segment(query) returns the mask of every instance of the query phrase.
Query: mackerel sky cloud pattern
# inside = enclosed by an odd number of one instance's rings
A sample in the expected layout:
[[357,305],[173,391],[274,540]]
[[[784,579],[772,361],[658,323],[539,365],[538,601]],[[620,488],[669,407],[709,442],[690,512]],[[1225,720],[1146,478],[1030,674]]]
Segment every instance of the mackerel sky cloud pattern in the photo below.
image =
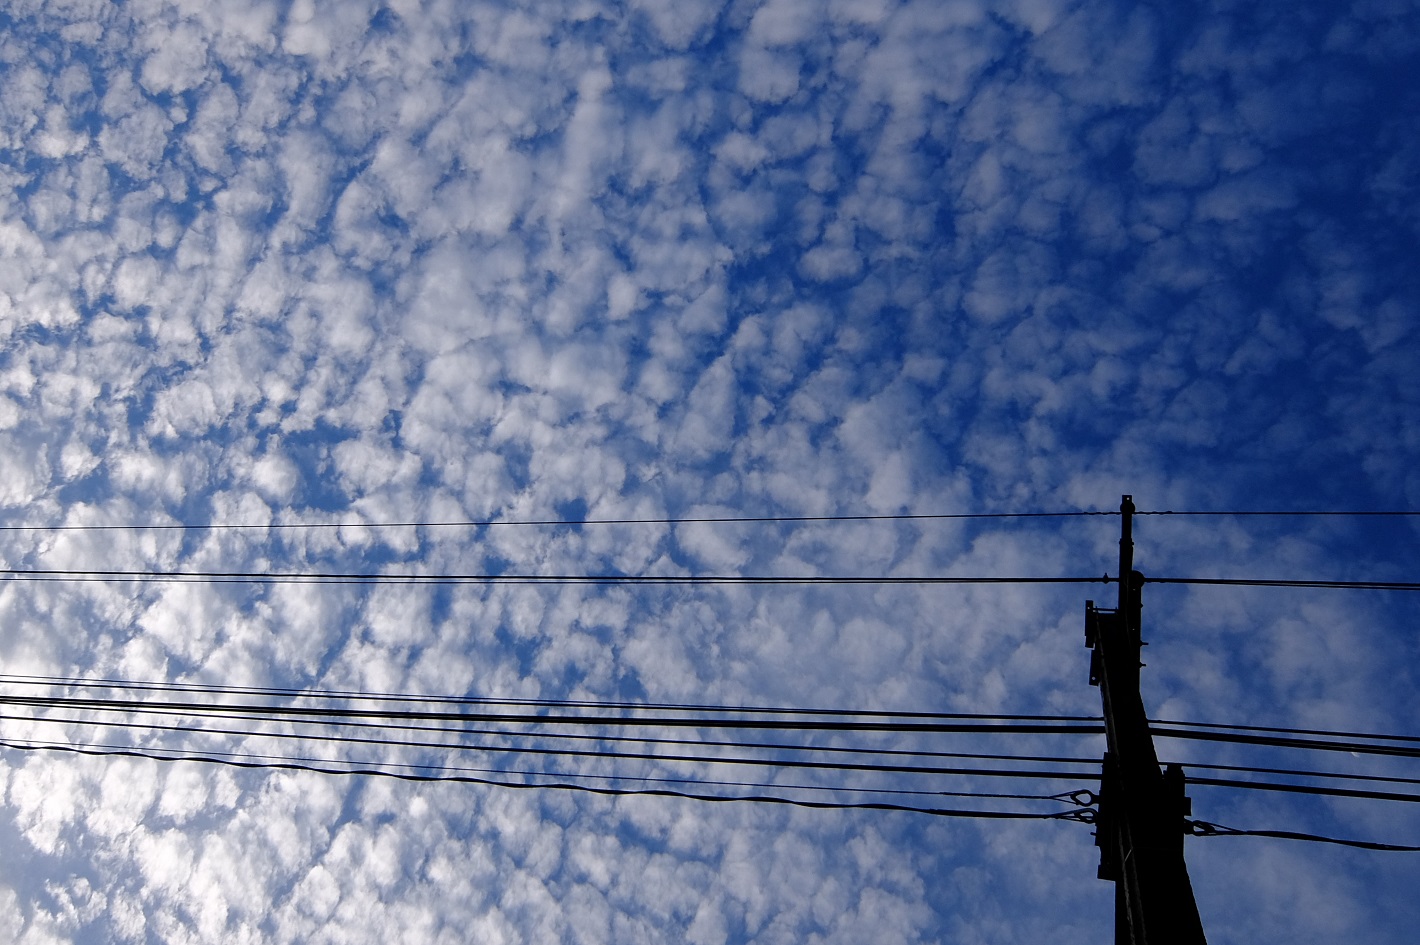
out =
[[[1117,567],[1117,520],[677,523],[531,527],[377,527],[383,523],[1115,509],[1126,491],[1145,509],[1413,509],[1420,500],[1420,82],[1420,7],[1408,0],[1284,5],[912,0],[101,3],[11,1],[0,6],[0,525],[244,523],[248,530],[0,531],[3,568],[684,575],[1100,575]],[[0,749],[0,936],[16,942],[1086,942],[1110,934],[1113,905],[1087,827],[392,782]],[[920,587],[221,585],[2,582],[0,673],[445,695],[1031,714],[1097,715],[1081,633],[1084,597],[1111,603],[1114,586]],[[1420,730],[1420,643],[1405,593],[1146,587],[1144,700],[1158,718],[1413,734]],[[1416,857],[1256,839],[1195,839],[1186,844],[1206,928],[1214,942],[1411,942]],[[1416,530],[1402,519],[1152,518],[1137,523],[1138,567],[1152,575],[1415,580]],[[1196,788],[1195,813],[1221,823],[1420,843],[1415,806]],[[1025,735],[960,749],[1098,758],[1102,739]],[[1170,761],[1282,765],[1282,757],[1216,745],[1168,743]],[[544,769],[677,778],[675,764],[550,760]],[[94,740],[94,729],[2,719],[0,740]],[[1354,772],[1420,777],[1401,761],[1350,759]],[[270,754],[274,743],[232,734],[208,749]],[[133,731],[128,745],[172,746],[171,733]],[[797,784],[802,773],[758,770],[745,779]]]

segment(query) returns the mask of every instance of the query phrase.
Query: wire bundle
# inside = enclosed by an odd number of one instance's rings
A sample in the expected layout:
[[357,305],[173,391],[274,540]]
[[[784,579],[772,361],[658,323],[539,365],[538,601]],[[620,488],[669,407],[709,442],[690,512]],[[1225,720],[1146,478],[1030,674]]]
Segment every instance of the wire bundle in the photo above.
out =
[[[561,700],[525,700],[231,687],[121,680],[0,676],[0,711],[0,747],[26,751],[57,751],[409,780],[780,804],[822,808],[866,808],[964,817],[1093,820],[1095,795],[1078,783],[1095,779],[1099,757],[1006,751],[1001,743],[1103,733],[1099,718],[926,713]],[[1002,577],[837,575],[437,573],[0,568],[0,581],[252,584],[946,585],[1115,583],[1111,576]],[[1420,802],[1420,778],[1400,774],[1188,762],[1189,785],[1403,803]],[[1157,720],[1150,724],[1157,738],[1414,760],[1420,756],[1420,737]],[[492,528],[506,526],[678,525],[692,523],[803,523],[1056,518],[1121,514],[1110,510],[1061,512],[438,521],[348,523],[359,528]],[[288,522],[264,524],[120,524],[0,525],[0,531],[211,530],[299,530],[346,527],[346,523]],[[1415,591],[1420,582],[1153,577],[1150,584]],[[1187,827],[1197,836],[1257,835],[1343,843],[1370,849],[1413,850],[1420,848],[1267,830],[1251,831],[1191,820]],[[1413,511],[1159,511],[1134,514],[1177,516],[1417,516]],[[996,803],[993,808],[933,806],[927,798]],[[1030,792],[1024,787],[1045,780],[1076,785],[1055,793]],[[980,778],[1019,790],[964,790]],[[1228,772],[1242,777],[1213,777],[1197,771]],[[29,737],[50,732],[63,738]]]
[[[24,736],[0,731],[0,747],[24,751],[48,751],[412,781],[572,791],[611,796],[649,795],[713,802],[744,802],[826,809],[863,809],[982,819],[1093,820],[1098,757],[982,749],[978,743],[1097,736],[1104,730],[1099,717],[884,711],[320,691],[102,679],[0,676],[4,729],[28,728]],[[1188,785],[1393,802],[1420,803],[1420,792],[1377,788],[1420,785],[1419,776],[1188,762]],[[1420,737],[1156,719],[1150,727],[1158,738],[1409,759],[1420,758]],[[1420,850],[1406,845],[1344,840],[1289,831],[1244,830],[1197,820],[1185,824],[1195,836],[1262,836],[1336,843],[1376,850]],[[1226,771],[1243,777],[1199,776],[1198,771]],[[984,779],[1004,789],[975,791]],[[1042,781],[1064,788],[1027,790]],[[63,738],[37,737],[51,729]]]
[[[944,748],[940,741],[1099,735],[1104,730],[1098,718],[719,706],[550,699],[515,699],[229,687],[135,681],[3,676],[4,729],[29,728],[26,738],[3,733],[0,745],[11,749],[58,751],[410,780],[569,790],[612,795],[652,794],[716,801],[730,800],[827,808],[862,808],[997,819],[1076,819],[1094,798],[1087,788],[1096,758]],[[1073,787],[1053,793],[1009,789],[1013,783],[1070,782]],[[1008,809],[938,806],[945,800],[1013,802]],[[981,778],[1009,785],[997,791],[969,790]],[[66,739],[32,737],[54,729]]]

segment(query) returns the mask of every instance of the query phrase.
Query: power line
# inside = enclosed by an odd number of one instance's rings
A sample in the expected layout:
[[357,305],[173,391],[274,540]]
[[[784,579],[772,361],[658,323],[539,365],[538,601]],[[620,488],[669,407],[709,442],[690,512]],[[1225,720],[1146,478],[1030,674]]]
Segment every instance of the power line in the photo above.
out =
[[[778,714],[910,718],[1063,721],[1099,721],[1093,716],[994,715],[965,713],[891,712],[864,710],[585,701],[581,700],[525,700],[289,689],[264,687],[230,687],[67,677],[28,677],[0,675],[0,680],[32,684],[65,684],[83,688],[106,688],[227,695],[266,694],[327,699],[344,698],[354,701],[419,701],[437,704],[620,708],[636,710],[689,710]],[[538,738],[776,751],[1014,761],[1058,764],[1062,763],[1095,764],[1098,760],[1066,757],[807,745],[778,742],[744,742],[567,733],[538,733]],[[1420,785],[1420,779],[1374,775],[1238,765],[1189,763],[1189,769]],[[264,732],[258,729],[221,729],[70,718],[34,717],[32,721],[236,736],[310,738],[314,736]],[[1155,724],[1309,735],[1419,741],[1420,737],[1322,730],[1154,719]],[[336,724],[342,727],[410,730],[442,734],[523,737],[527,735],[499,729],[476,729],[345,722]],[[401,740],[355,739],[361,743],[420,748],[472,747],[489,753],[510,750],[505,746],[454,746],[438,742]],[[238,715],[205,713],[204,718],[251,718],[250,714]]]
[[1420,803],[1420,794],[1410,794],[1393,792],[1368,791],[1356,789],[1310,785],[1301,785],[1273,782],[1243,781],[1231,779],[1210,778],[1185,775],[1185,781],[1191,785],[1214,786],[1273,792],[1305,794],[1317,796],[1330,796],[1399,802]]
[[1333,580],[1230,579],[1226,578],[1168,578],[1146,577],[1146,584],[1200,585],[1227,586],[1342,589],[1413,591],[1420,590],[1420,582],[1343,581]]
[[488,520],[373,522],[291,522],[269,523],[54,524],[46,525],[10,524],[0,526],[0,531],[178,531],[201,530],[305,530],[331,528],[455,528],[631,525],[829,523],[1059,518],[1095,516],[1118,516],[1118,511],[1072,511],[1020,512],[857,514],[806,516],[708,516],[645,518]]
[[[333,728],[426,733],[432,735],[486,736],[508,738],[534,738],[545,741],[585,741],[601,743],[629,743],[704,748],[720,748],[894,757],[1014,761],[1018,762],[1097,765],[1097,758],[944,751],[921,749],[872,748],[775,742],[754,742],[579,733],[562,731],[544,732],[422,725],[416,724],[267,718],[213,712],[202,715],[203,720],[240,721],[328,725]],[[344,736],[318,736],[264,731],[256,728],[232,729],[113,720],[44,716],[9,716],[11,720],[51,724],[66,724],[250,737],[320,738],[324,740],[349,740]],[[519,749],[496,745],[471,745],[467,743],[396,741],[380,741],[370,743],[406,747],[452,748],[497,752],[511,752]],[[129,710],[141,714],[175,714],[159,710]]]
[[607,788],[564,782],[533,784],[463,775],[439,775],[392,771],[375,768],[338,768],[312,761],[268,761],[244,760],[207,755],[161,755],[131,748],[105,748],[55,744],[23,744],[0,740],[0,747],[23,751],[53,751],[95,756],[133,757],[163,762],[194,762],[257,770],[288,770],[339,776],[380,777],[419,783],[460,783],[520,789],[548,789],[574,791],[607,796],[657,796],[713,802],[750,802],[829,810],[880,810],[927,814],[936,816],[986,819],[1071,820],[1086,822],[1088,811],[1076,810],[1041,813],[965,810],[917,807],[881,802],[824,802],[765,795],[713,795],[654,788],[642,789]]
[[[1068,510],[1070,511],[811,515],[711,516],[578,519],[566,518],[503,520],[443,520],[235,523],[110,523],[0,524],[0,532],[139,531],[311,530],[349,528],[481,528],[504,527],[567,527],[635,525],[727,524],[779,524],[1028,519],[1119,516],[1118,510]],[[1133,512],[1138,516],[1288,517],[1420,517],[1419,510],[1152,510]]]
[[1330,772],[1300,769],[1260,767],[1243,765],[1207,764],[1188,762],[1162,762],[1166,768],[1171,764],[1191,770],[1224,771],[1232,771],[1242,773],[1308,777],[1378,783],[1414,784],[1420,786],[1420,778],[1367,774]]
[[1289,831],[1239,829],[1199,820],[1186,820],[1185,825],[1190,835],[1202,837],[1237,836],[1255,836],[1332,844],[1378,851],[1407,852],[1420,852],[1420,846],[1391,844],[1368,841],[1334,838],[1308,833]]
[[[327,724],[380,730],[401,729],[446,734],[616,742],[774,751],[921,757],[949,757],[958,759],[1091,764],[1094,760],[1052,756],[1030,756],[792,744],[777,742],[737,742],[565,733],[521,732],[502,729],[434,728],[424,725],[407,725],[331,720],[331,716],[294,707],[282,707],[275,712],[264,706],[237,706],[229,713],[221,704],[188,712],[188,706],[130,702],[118,705],[106,700],[57,700],[44,698],[23,700],[23,704],[73,708],[92,711],[133,711],[145,713],[189,715],[200,718],[241,719],[258,722],[281,721],[310,724],[314,714]],[[267,732],[259,729],[224,729],[40,716],[31,720],[38,722],[149,729],[245,737],[285,738],[449,750],[476,750],[491,753],[516,753],[528,750],[515,746],[359,738],[341,736]],[[1420,783],[1415,779],[1228,765],[1189,765],[1196,768],[1341,779],[1373,782]],[[704,761],[708,763],[744,763],[744,759],[733,757],[635,755],[624,752],[596,752],[591,757],[634,757],[646,760]],[[1292,785],[1276,787],[1281,790],[1408,801],[1411,796],[1313,788]],[[853,770],[893,770],[917,773],[965,773],[966,769],[878,766],[861,766]],[[1362,737],[1415,740],[1408,736],[1379,736],[1318,730],[1276,729],[1260,726],[1234,726],[1242,729],[1343,735],[1356,734]],[[1194,778],[1194,783],[1267,789],[1273,785]],[[433,721],[465,721],[468,715],[449,713],[418,713],[420,717],[433,715]],[[1300,747],[1349,750],[1359,746],[1305,741]],[[358,717],[371,718],[406,717],[398,714],[361,712]],[[606,718],[577,716],[570,719],[576,722],[607,723]],[[1298,747],[1296,741],[1265,740],[1264,744]],[[540,722],[546,715],[512,717],[521,722]],[[787,728],[771,722],[756,722],[754,727],[774,729]],[[697,725],[704,723],[715,728],[717,720],[683,720]],[[960,713],[949,715],[954,718],[997,718]],[[646,723],[654,726],[667,720],[648,717]],[[991,772],[1029,776],[1029,771]],[[548,754],[567,753],[558,749],[539,749]],[[336,720],[349,711],[335,709]],[[1179,723],[1197,727],[1217,723]],[[1219,733],[1190,733],[1197,738]],[[208,691],[224,692],[216,687],[198,687]],[[834,765],[810,764],[814,767],[830,768]],[[841,714],[851,714],[851,710],[832,710]],[[510,716],[498,715],[498,721],[506,721]],[[478,715],[480,722],[491,716]],[[1030,716],[1039,719],[1052,717]]]
[[[405,728],[430,733],[430,727],[407,722],[451,722],[461,725],[482,720],[516,724],[520,728],[496,730],[457,728],[433,729],[439,734],[466,736],[472,733],[507,738],[655,743],[760,751],[812,751],[831,755],[856,754],[877,757],[947,757],[977,760],[987,756],[961,752],[942,752],[714,741],[701,743],[688,740],[532,731],[521,726],[553,720],[546,714],[418,712],[387,712],[289,707],[171,704],[153,702],[29,697],[0,698],[0,704],[99,712],[151,714],[192,718],[330,725],[380,731]],[[286,738],[320,742],[518,754],[648,761],[662,763],[733,764],[788,768],[913,774],[1068,779],[1079,778],[1078,772],[904,764],[830,762],[728,755],[674,754],[618,750],[533,747],[525,745],[452,743],[352,737],[348,735],[268,732],[248,727],[228,729],[136,723],[131,720],[78,719],[37,716],[28,721],[124,728],[143,728],[245,737]],[[642,727],[743,728],[774,732],[786,730],[854,732],[918,730],[985,733],[1070,730],[1089,726],[987,725],[971,724],[903,725],[795,720],[791,723],[758,719],[627,718],[563,714],[555,719],[574,726],[624,727],[627,723]],[[1020,762],[1093,763],[1086,759],[1003,756],[990,759]]]
[[[795,759],[615,751],[589,749],[545,748],[526,746],[495,746],[451,744],[434,746],[445,750],[478,751],[491,754],[528,755],[646,761],[670,764],[708,764],[800,769],[845,772],[865,772],[933,776],[958,776],[1058,780],[1075,780],[1082,776],[1080,771],[1016,769],[838,762],[820,762]],[[311,735],[302,733],[288,733],[269,737],[351,744],[370,744],[391,747],[410,747],[393,740]],[[261,733],[235,733],[249,736]]]
[[1225,516],[1248,517],[1409,517],[1420,516],[1420,511],[1407,510],[1231,510],[1158,510],[1156,511],[1136,511],[1132,514],[1140,516]]
[[[682,784],[702,786],[811,791],[827,793],[874,794],[1044,801],[1072,804],[1077,807],[1089,807],[1095,800],[1095,794],[1085,788],[1047,795],[997,792],[978,792],[872,787],[855,787],[839,784],[808,784],[756,781],[734,781],[681,777],[660,777],[644,775],[623,775],[582,772],[546,771],[402,763],[390,761],[359,761],[345,758],[341,763],[356,767],[375,767],[416,771],[437,770],[444,773],[467,773],[530,777],[549,777],[579,780]],[[140,749],[135,746],[112,746],[87,743],[42,741],[25,739],[26,744],[36,748],[61,748],[112,749],[161,753],[160,758],[171,758],[182,755],[182,750],[151,746]],[[208,750],[202,755],[257,761],[275,761],[309,763],[331,763],[335,760]]]
[[1286,735],[1307,735],[1326,736],[1336,738],[1358,738],[1410,742],[1420,742],[1420,736],[1399,735],[1355,732],[1332,730],[1304,729],[1240,724],[1218,723],[1159,719],[1150,721],[1150,725],[1170,725],[1188,728],[1207,729],[1218,729],[1238,731],[1263,732]]
[[410,721],[628,727],[820,731],[847,732],[925,733],[1100,734],[1104,728],[1097,724],[1022,722],[861,722],[796,719],[697,718],[688,716],[615,716],[568,713],[508,713],[417,710],[379,711],[368,709],[323,707],[265,706],[246,704],[187,704],[137,700],[93,699],[62,697],[2,695],[0,704],[107,711],[144,711],[197,717],[214,712],[262,716],[371,719]]
[[1405,757],[1420,757],[1420,747],[1390,746],[1331,740],[1258,735],[1230,732],[1213,732],[1167,729],[1150,726],[1150,731],[1155,735],[1172,738],[1259,745],[1273,747]]
[[[476,573],[408,574],[381,572],[299,572],[85,569],[9,569],[0,569],[0,580],[46,582],[255,584],[338,584],[459,585],[463,584],[560,585],[872,585],[876,586],[1110,584],[1119,581],[1107,573],[1098,577],[957,576],[767,575],[701,575]],[[1146,577],[1147,584],[1420,591],[1420,582]]]
[[[299,732],[268,732],[257,729],[232,729],[97,719],[77,719],[42,716],[23,718],[11,716],[16,721],[195,734],[280,739],[400,748],[423,748],[450,751],[474,751],[490,754],[523,754],[655,761],[677,763],[732,764],[864,772],[879,772],[930,775],[1018,776],[1029,778],[1043,775],[1055,779],[1061,772],[1026,769],[981,769],[939,766],[867,764],[804,761],[729,755],[682,755],[453,742],[436,742]],[[546,742],[587,741],[602,743],[630,743],[744,750],[807,752],[829,755],[863,755],[880,757],[947,758],[958,760],[1095,765],[1097,760],[1060,757],[802,745],[778,743],[700,741],[642,736],[617,736],[574,733],[534,733],[477,729],[430,728],[418,725],[347,722],[330,723],[333,727],[380,731],[415,731],[435,734],[495,736],[510,738],[536,738]],[[230,720],[239,717],[216,713],[205,717]]]
[[426,695],[401,693],[266,687],[221,686],[197,683],[179,683],[118,679],[0,674],[0,684],[59,685],[76,688],[195,693],[214,695],[266,695],[294,698],[342,699],[351,701],[398,702],[419,702],[431,704],[622,709],[656,711],[664,710],[789,715],[847,716],[873,718],[962,719],[1014,721],[1100,722],[1100,716],[957,713],[792,707],[554,699],[523,699],[477,696]]
[[1058,584],[1108,583],[1107,577],[974,577],[920,576],[705,575],[545,574],[502,573],[410,574],[364,572],[301,572],[75,569],[8,569],[0,569],[0,580],[133,583],[356,584],[523,584],[546,585],[577,584],[612,585],[919,585]]
[[[617,742],[730,749],[737,754],[716,756],[538,747],[503,744],[478,744],[363,738],[346,735],[271,732],[251,727],[213,729],[209,726],[167,725],[103,719],[32,717],[31,721],[119,728],[142,728],[198,734],[292,739],[389,747],[636,760],[666,763],[739,764],[846,771],[886,771],[906,774],[1011,777],[1079,777],[1077,772],[881,763],[890,757],[1008,761],[1018,763],[1093,764],[1092,759],[760,742],[680,739],[526,729],[553,721],[576,727],[686,727],[700,729],[749,729],[769,733],[796,731],[969,733],[1099,731],[1099,725],[1040,724],[1098,720],[1074,716],[1001,716],[971,713],[899,713],[827,709],[820,719],[804,718],[818,710],[791,709],[794,719],[665,716],[656,705],[624,704],[622,711],[637,711],[639,716],[573,713],[448,712],[371,710],[334,707],[248,705],[40,696],[0,696],[0,704],[106,713],[153,714],[212,720],[237,720],[246,723],[280,722],[298,725],[319,724],[376,731],[409,730],[430,734],[558,741]],[[216,696],[249,695],[257,689],[111,681],[78,680],[82,688],[101,688],[106,684]],[[743,757],[743,751],[813,752],[830,756],[856,755],[871,757],[875,763],[867,764]],[[517,725],[515,729],[469,729],[473,722]],[[298,697],[330,695],[297,690],[273,690]],[[735,707],[738,712],[774,715],[762,709]],[[557,704],[558,700],[509,700],[518,705],[533,701]],[[363,692],[350,701],[371,701],[374,696]],[[452,723],[458,727],[430,727],[429,722]],[[935,721],[903,723],[903,717]],[[418,696],[400,696],[400,700],[420,701]],[[864,717],[897,721],[863,722]],[[52,684],[56,677],[45,677],[39,684]]]

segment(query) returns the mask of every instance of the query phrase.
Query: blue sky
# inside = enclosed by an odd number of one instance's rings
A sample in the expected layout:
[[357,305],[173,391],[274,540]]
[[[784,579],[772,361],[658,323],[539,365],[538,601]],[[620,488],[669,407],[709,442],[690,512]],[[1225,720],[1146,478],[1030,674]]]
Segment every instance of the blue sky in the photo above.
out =
[[[1413,509],[1420,497],[1418,10],[1414,3],[802,2],[23,2],[0,4],[0,524],[345,523],[311,531],[5,531],[5,568],[293,569],[768,574],[1093,575],[1116,569],[1117,520],[381,530],[363,522],[1112,510],[1127,492],[1145,509]],[[1064,823],[1008,824],[371,782],[8,751],[0,778],[0,925],[15,942],[947,942],[1100,941],[1113,922],[1088,828]],[[264,587],[0,584],[0,664],[7,673],[449,694],[1005,713],[1095,713],[1081,631],[1084,598],[1111,599],[1113,588]],[[1147,587],[1145,700],[1157,717],[1412,734],[1420,730],[1414,606],[1398,593]],[[1420,859],[1260,839],[1188,841],[1205,927],[1216,942],[1411,941]],[[1413,580],[1416,534],[1406,521],[1140,518],[1137,565],[1154,575]],[[1196,788],[1195,813],[1221,823],[1420,843],[1414,807]],[[1276,756],[1172,742],[1172,761],[1274,763]],[[10,719],[6,738],[53,737],[56,731]]]

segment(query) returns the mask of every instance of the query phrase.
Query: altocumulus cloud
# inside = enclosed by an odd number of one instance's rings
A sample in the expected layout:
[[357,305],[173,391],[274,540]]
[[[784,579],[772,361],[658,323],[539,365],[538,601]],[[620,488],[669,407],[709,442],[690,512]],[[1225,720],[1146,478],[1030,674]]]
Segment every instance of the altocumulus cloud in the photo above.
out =
[[[1412,3],[1298,4],[1276,11],[1229,4],[849,2],[11,3],[0,16],[0,497],[4,524],[246,523],[242,531],[5,531],[5,567],[686,574],[1097,574],[1111,567],[1115,522],[614,525],[576,528],[380,528],[382,522],[1111,508],[1124,491],[1155,508],[1401,508],[1418,501],[1416,49],[1420,18]],[[1010,824],[373,781],[5,750],[0,925],[14,942],[761,942],[1094,941],[1107,934],[1112,909],[1086,828],[1062,823]],[[0,665],[9,673],[502,697],[1091,714],[1077,590],[998,588],[176,585],[9,582],[0,587]],[[1413,733],[1420,716],[1409,613],[1390,597],[1151,587],[1145,699],[1160,717]],[[1188,843],[1206,926],[1217,942],[1406,941],[1414,862],[1241,840]],[[1416,565],[1414,530],[1376,522],[1149,519],[1140,523],[1140,565],[1153,573],[1406,578]],[[1417,841],[1420,819],[1403,810],[1304,798],[1287,805],[1198,788],[1195,807],[1208,820]],[[6,740],[94,740],[95,729],[8,718]],[[583,759],[582,773],[674,777],[684,769]],[[202,743],[212,751],[271,753],[274,744],[235,733]],[[1255,763],[1255,756],[1171,745],[1177,761]],[[149,748],[173,743],[169,732],[107,733]],[[1061,743],[1042,737],[1015,749],[1056,755]]]

